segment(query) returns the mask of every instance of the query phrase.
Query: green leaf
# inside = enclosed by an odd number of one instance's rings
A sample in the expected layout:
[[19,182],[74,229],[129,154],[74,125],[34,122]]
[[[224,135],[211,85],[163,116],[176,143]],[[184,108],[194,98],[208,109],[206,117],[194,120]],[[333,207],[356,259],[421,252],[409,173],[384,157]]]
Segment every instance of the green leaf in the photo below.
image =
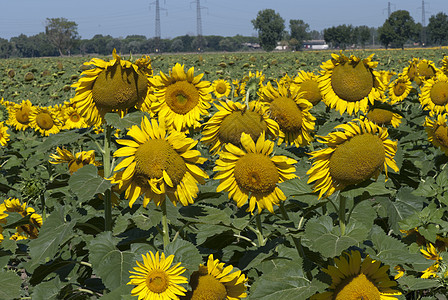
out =
[[366,193],[371,196],[392,194],[392,191],[386,188],[383,176],[380,176],[377,181],[367,181],[361,184],[345,190],[341,191],[341,195],[342,195],[348,198],[352,198],[363,195],[365,193]]
[[132,289],[136,286],[131,285],[127,285],[125,284],[104,295],[99,299],[104,300],[112,300],[119,299],[123,300],[127,299],[131,300],[136,298],[133,296],[131,294]]
[[376,211],[372,208],[373,201],[369,200],[363,200],[363,201],[355,205],[350,217],[350,221],[354,220],[355,221],[366,226],[368,228],[370,228],[373,224],[373,223],[377,216]]
[[341,236],[339,227],[334,227],[332,218],[328,216],[322,216],[320,217],[309,220],[305,229],[304,241],[311,249],[320,253],[325,257],[334,257],[340,255],[342,251],[352,246],[356,246],[366,238],[369,232],[369,230],[362,223],[354,222],[350,222],[346,227],[345,235]]
[[116,113],[106,113],[105,117],[107,124],[112,125],[115,129],[125,130],[130,128],[134,125],[140,126],[142,119],[145,115],[150,119],[149,115],[146,114],[140,111],[135,111],[137,112],[133,112],[126,115],[122,118]]
[[164,252],[166,256],[174,255],[174,259],[173,263],[181,262],[181,265],[190,271],[194,271],[198,269],[200,263],[204,263],[201,255],[200,254],[198,249],[191,243],[187,241],[178,238],[172,242],[167,245]]
[[101,277],[104,284],[109,290],[113,290],[130,281],[129,277],[130,273],[129,272],[135,264],[135,253],[128,251],[121,251],[115,247],[119,240],[119,239],[112,236],[111,232],[105,232],[96,236],[90,243],[88,247],[89,253],[89,260],[92,264],[92,268],[95,274]]
[[96,194],[103,193],[112,186],[110,182],[102,177],[98,175],[98,170],[96,166],[90,164],[85,166],[78,170],[70,177],[69,182],[70,189],[77,195],[80,202],[90,201]]
[[437,287],[441,284],[438,281],[433,279],[417,278],[409,276],[408,276],[398,279],[398,281],[401,287],[405,290],[413,291],[416,290],[423,290],[432,289]]
[[77,130],[72,130],[68,131],[63,131],[57,134],[50,135],[50,136],[45,138],[43,143],[42,143],[38,146],[36,148],[35,152],[39,153],[48,151],[50,149],[55,148],[59,146],[73,143],[73,142],[78,140],[88,132],[89,131],[84,131],[83,133],[79,133],[81,132]]
[[74,236],[73,228],[75,225],[75,221],[67,222],[65,219],[65,212],[63,207],[57,206],[55,210],[46,220],[43,224],[39,232],[39,237],[30,241],[29,245],[30,249],[29,252],[32,259],[32,266],[34,267],[40,264],[45,263],[54,258],[55,254],[59,251],[61,245]]
[[61,283],[58,277],[57,277],[50,281],[44,282],[43,282],[39,284],[33,289],[32,298],[36,300],[57,300],[62,287]]
[[0,273],[0,299],[3,300],[9,300],[17,298],[19,298],[21,293],[21,287],[22,281],[18,275],[15,272],[11,271],[6,271],[2,270]]

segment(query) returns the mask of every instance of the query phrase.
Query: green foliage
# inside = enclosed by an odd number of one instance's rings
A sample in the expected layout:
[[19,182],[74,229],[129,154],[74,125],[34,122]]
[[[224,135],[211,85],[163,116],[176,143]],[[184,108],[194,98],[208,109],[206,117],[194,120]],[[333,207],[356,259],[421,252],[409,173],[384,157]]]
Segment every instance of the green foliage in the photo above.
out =
[[282,37],[284,29],[285,29],[284,20],[281,16],[272,9],[265,9],[258,12],[257,17],[251,21],[253,25],[254,29],[258,31],[258,36],[260,41],[260,45],[267,51],[273,51]]
[[387,48],[389,44],[399,47],[403,48],[404,43],[409,39],[413,37],[417,32],[415,23],[413,19],[410,15],[408,11],[404,10],[398,10],[393,12],[385,22],[382,27],[379,28],[379,38],[382,44]]
[[438,45],[442,45],[448,43],[448,16],[445,12],[440,12],[435,15],[433,15],[429,18],[429,22],[426,29],[429,42]]

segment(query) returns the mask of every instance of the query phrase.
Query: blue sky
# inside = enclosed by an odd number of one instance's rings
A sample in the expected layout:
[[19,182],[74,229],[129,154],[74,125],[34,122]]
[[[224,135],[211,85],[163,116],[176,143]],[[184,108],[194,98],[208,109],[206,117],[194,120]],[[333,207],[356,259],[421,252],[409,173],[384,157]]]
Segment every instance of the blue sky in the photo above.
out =
[[[91,38],[96,34],[110,35],[114,37],[123,37],[134,34],[144,35],[149,38],[155,36],[155,0],[49,0],[0,0],[2,15],[0,19],[0,37],[8,39],[23,33],[29,36],[44,31],[46,18],[64,17],[78,24],[78,32],[82,38]],[[328,27],[346,24],[351,24],[355,26],[366,25],[370,27],[377,27],[382,25],[387,17],[388,1],[379,0],[344,0],[340,1],[328,0],[269,0],[201,0],[202,30],[203,35],[210,35],[233,36],[237,34],[248,36],[256,34],[251,22],[260,10],[268,8],[273,9],[284,18],[288,30],[289,19],[301,19],[310,25],[311,29],[320,31]],[[185,34],[196,35],[197,31],[196,0],[159,0],[160,5],[161,29],[161,38],[171,38]],[[422,1],[414,0],[391,1],[392,11],[401,9],[408,10],[416,22],[422,22]],[[448,0],[432,0],[425,1],[426,25],[430,16],[439,12],[448,13]]]

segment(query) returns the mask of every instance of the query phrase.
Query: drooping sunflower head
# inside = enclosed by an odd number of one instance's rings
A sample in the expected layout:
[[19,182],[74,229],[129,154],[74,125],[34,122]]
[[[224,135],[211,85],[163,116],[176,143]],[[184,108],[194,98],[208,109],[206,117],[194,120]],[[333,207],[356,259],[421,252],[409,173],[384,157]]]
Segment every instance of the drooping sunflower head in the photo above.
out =
[[309,111],[312,107],[312,103],[302,98],[304,93],[299,93],[299,90],[293,86],[288,86],[277,82],[277,87],[275,88],[269,81],[267,86],[261,90],[261,99],[267,104],[269,117],[275,120],[279,125],[279,138],[278,143],[286,142],[286,144],[293,144],[297,147],[307,145],[312,139],[311,133],[314,129],[315,119]]
[[218,300],[236,300],[247,297],[246,289],[247,291],[246,283],[248,280],[246,276],[239,271],[232,272],[233,266],[229,265],[226,268],[224,263],[222,263],[217,259],[214,260],[212,253],[208,258],[207,264],[205,266],[201,264],[198,270],[192,273],[190,280],[190,284],[193,290],[187,295],[187,299],[192,300],[203,300],[207,299],[210,300],[214,299]]
[[448,111],[448,76],[442,72],[438,72],[437,75],[425,81],[425,84],[421,88],[421,92],[419,100],[424,110],[428,110],[434,113],[439,114]]
[[8,215],[14,213],[18,213],[23,218],[29,216],[28,224],[20,225],[16,227],[17,232],[9,239],[17,240],[30,239],[34,239],[38,237],[39,229],[43,223],[42,217],[38,214],[34,212],[36,211],[31,207],[27,206],[26,202],[22,203],[19,199],[15,198],[7,198],[0,206],[0,223],[6,224]]
[[298,88],[298,93],[303,93],[302,98],[307,100],[314,105],[316,105],[322,100],[322,96],[318,81],[318,76],[311,72],[299,71],[298,76],[294,78],[293,82]]
[[9,117],[7,121],[7,125],[14,126],[16,130],[24,130],[30,126],[30,116],[32,112],[36,109],[29,100],[22,100],[22,104],[17,104],[13,103],[13,104],[8,106],[8,113]]
[[83,71],[79,80],[71,86],[76,88],[76,94],[71,100],[75,105],[81,115],[89,126],[100,126],[104,121],[105,114],[111,112],[117,112],[122,116],[126,114],[130,108],[135,108],[139,109],[145,102],[149,102],[148,91],[149,91],[148,70],[150,70],[150,65],[143,63],[136,64],[121,59],[114,48],[112,55],[113,59],[108,62],[95,58],[84,64],[94,66],[94,68]]
[[315,300],[333,299],[336,300],[361,299],[377,299],[379,300],[394,299],[402,293],[395,289],[398,283],[390,279],[388,274],[389,266],[383,265],[380,261],[374,260],[367,255],[363,260],[359,251],[352,251],[348,253],[346,252],[339,257],[334,258],[334,265],[330,265],[322,271],[331,276],[331,284],[326,292],[313,295],[310,299]]
[[411,80],[409,78],[406,74],[398,74],[398,77],[388,85],[388,93],[390,101],[391,104],[395,104],[394,103],[403,101],[409,94],[411,92],[412,88]]
[[218,110],[204,125],[202,142],[211,146],[209,150],[213,153],[218,152],[225,143],[230,143],[239,147],[242,132],[249,134],[255,141],[265,131],[269,137],[274,138],[278,136],[279,132],[279,126],[276,121],[269,118],[267,111],[267,107],[257,104],[254,102],[249,102],[249,106],[228,100],[222,101],[215,105]]
[[435,76],[438,71],[438,70],[433,61],[424,59],[422,59],[418,62],[417,66],[417,70],[418,74],[422,82],[434,76]]
[[428,135],[428,139],[434,146],[440,148],[448,157],[448,133],[447,114],[445,113],[443,114],[438,114],[436,120],[427,117],[424,124],[425,130]]
[[95,160],[95,154],[94,150],[77,152],[76,155],[66,149],[57,147],[56,152],[58,154],[50,154],[50,159],[51,157],[50,163],[55,164],[68,163],[68,167],[70,174],[72,174],[84,166],[90,164],[97,166],[101,165],[101,163]]
[[384,126],[391,125],[395,128],[399,126],[401,122],[402,116],[399,114],[385,107],[383,108],[373,108],[369,110],[365,117],[370,121],[380,126]]
[[36,107],[36,109],[31,112],[29,117],[30,121],[30,126],[41,133],[41,135],[48,136],[59,132],[62,126],[57,114],[52,107]]
[[396,72],[387,70],[382,70],[380,71],[379,72],[380,76],[382,81],[384,85],[384,86],[388,86],[390,83],[391,78],[395,75],[396,75]]
[[166,258],[163,252],[160,256],[158,251],[155,255],[151,252],[150,252],[145,255],[142,255],[143,260],[142,262],[136,261],[137,265],[131,273],[130,280],[127,284],[135,286],[131,292],[132,296],[138,296],[138,299],[152,300],[161,299],[177,299],[181,296],[185,296],[186,289],[181,284],[188,283],[187,278],[180,275],[185,272],[185,268],[180,266],[180,262],[174,265],[173,266],[174,255],[167,256]]
[[421,81],[418,75],[418,71],[417,66],[419,62],[419,59],[414,57],[413,59],[409,61],[409,65],[403,69],[403,74],[408,76],[410,80],[415,82],[418,85],[422,84],[421,83]]
[[249,200],[249,205],[246,211],[253,213],[256,205],[260,213],[265,208],[273,214],[273,206],[278,204],[287,198],[277,184],[296,177],[294,164],[298,162],[291,158],[284,156],[272,156],[274,142],[265,139],[265,135],[263,132],[255,143],[249,134],[242,133],[241,138],[242,149],[230,143],[224,145],[224,150],[219,153],[220,158],[216,162],[216,166],[213,170],[217,172],[214,178],[221,181],[216,191],[227,191],[229,199],[233,199],[237,204],[238,208],[242,206]]
[[322,90],[323,100],[328,107],[334,108],[342,114],[346,111],[350,115],[359,111],[366,112],[369,103],[373,104],[374,100],[382,100],[384,87],[380,74],[374,70],[379,62],[372,62],[373,54],[364,60],[352,55],[348,57],[341,53],[340,55],[332,54],[332,59],[325,62],[320,66],[323,70],[322,74],[319,78],[319,88]]
[[198,191],[197,183],[204,184],[208,175],[197,165],[203,163],[207,160],[201,157],[199,150],[193,150],[198,141],[186,137],[184,133],[173,130],[167,131],[163,125],[163,123],[159,125],[153,118],[150,122],[146,117],[142,120],[140,128],[134,124],[128,132],[129,139],[120,139],[116,142],[123,146],[114,153],[115,157],[125,158],[115,167],[114,171],[119,171],[112,177],[112,183],[119,183],[119,189],[125,191],[125,196],[131,207],[140,195],[144,196],[143,205],[146,206],[152,199],[158,206],[164,201],[166,195],[175,205],[179,202],[185,206],[193,203]]
[[314,192],[319,192],[319,198],[326,194],[327,197],[336,191],[344,189],[345,187],[363,182],[371,178],[377,178],[383,169],[387,176],[387,166],[391,167],[394,171],[398,172],[399,170],[394,160],[394,157],[397,150],[397,143],[388,139],[387,129],[378,126],[374,124],[367,119],[362,120],[356,119],[348,123],[340,125],[335,128],[337,131],[332,132],[326,136],[320,138],[319,142],[326,144],[329,147],[310,153],[311,159],[314,159],[313,166],[306,172],[309,176],[308,183],[314,182]]
[[201,80],[204,73],[194,76],[194,67],[190,68],[186,73],[184,70],[184,65],[177,63],[167,75],[160,71],[160,76],[155,76],[149,80],[155,88],[155,95],[156,99],[151,103],[151,110],[154,114],[158,114],[159,121],[164,123],[167,128],[173,128],[179,131],[184,131],[189,128],[197,128],[201,126],[200,121],[202,120],[202,116],[208,114],[208,110],[210,106],[212,88],[209,81]]
[[4,122],[0,122],[0,144],[1,146],[5,146],[10,139],[8,132],[7,133],[8,127],[4,125]]
[[213,81],[212,85],[214,96],[215,94],[216,98],[228,97],[231,91],[230,83],[226,80],[222,79],[218,79],[218,80]]

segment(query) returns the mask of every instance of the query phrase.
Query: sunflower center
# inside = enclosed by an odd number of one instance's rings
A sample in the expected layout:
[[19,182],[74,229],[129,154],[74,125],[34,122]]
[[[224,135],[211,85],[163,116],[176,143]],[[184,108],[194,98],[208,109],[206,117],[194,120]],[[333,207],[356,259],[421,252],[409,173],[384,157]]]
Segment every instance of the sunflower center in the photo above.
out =
[[423,61],[418,64],[418,73],[420,76],[429,77],[433,76],[435,75],[435,71],[432,66],[425,61]]
[[157,179],[163,177],[163,170],[167,173],[173,183],[176,187],[182,180],[187,170],[186,164],[183,159],[166,140],[158,139],[153,140],[150,140],[141,145],[137,150],[135,154],[136,166],[136,175],[144,176],[149,179],[155,178]]
[[155,293],[162,293],[168,289],[169,279],[167,276],[166,272],[163,271],[158,269],[155,269],[147,274],[146,280],[146,284],[149,290]]
[[80,117],[78,113],[75,112],[71,114],[70,115],[69,117],[70,121],[74,122],[78,122],[80,119]]
[[266,131],[267,127],[267,123],[263,120],[263,116],[256,112],[252,111],[247,111],[243,112],[239,111],[236,111],[231,113],[231,114],[224,118],[219,128],[218,135],[221,142],[226,143],[231,143],[235,145],[240,145],[240,139],[243,132],[250,135],[253,140],[257,140],[262,132]]
[[192,280],[193,291],[192,295],[191,300],[223,300],[227,299],[227,292],[226,287],[213,276],[209,274],[203,275],[195,274],[194,277],[198,277]]
[[271,102],[270,107],[271,117],[276,120],[280,127],[284,130],[288,132],[295,132],[299,131],[302,125],[302,113],[295,102],[290,98],[284,97],[280,97],[275,99]]
[[377,287],[363,274],[359,274],[359,275],[355,277],[338,292],[334,300],[356,300],[360,299],[369,300],[381,300],[381,295]]
[[334,69],[331,78],[331,83],[333,90],[337,96],[343,100],[350,102],[356,102],[368,96],[374,86],[373,83],[373,76],[370,70],[362,62],[355,64],[346,63],[337,65]]
[[318,82],[313,80],[306,80],[299,85],[299,92],[304,92],[303,98],[304,98],[310,102],[314,105],[315,105],[320,102],[322,98],[319,87],[318,86]]
[[222,94],[224,94],[225,93],[227,89],[226,84],[222,82],[218,82],[215,89],[217,93]]
[[382,125],[390,124],[392,120],[393,116],[393,112],[387,110],[376,108],[367,113],[367,118],[374,123]]
[[358,135],[343,143],[337,146],[330,159],[329,167],[331,176],[339,183],[346,185],[356,184],[366,180],[379,173],[383,167],[385,158],[385,150],[382,141],[378,136],[366,133],[367,134]]
[[406,88],[406,84],[402,82],[398,82],[394,87],[393,89],[394,93],[396,96],[400,96],[405,92]]
[[29,123],[29,117],[30,109],[27,107],[22,107],[16,111],[15,116],[17,121],[22,124],[26,124]]
[[237,161],[234,171],[235,180],[239,186],[251,192],[258,193],[269,193],[273,192],[279,180],[279,173],[274,163],[270,159],[270,158],[262,154],[256,153],[248,153]]
[[439,81],[441,82],[436,82],[432,87],[430,93],[431,100],[434,104],[443,106],[447,104],[448,102],[448,82]]
[[435,131],[434,133],[434,137],[442,146],[447,147],[448,147],[448,132],[447,127],[443,126],[439,126]]
[[130,108],[138,102],[143,101],[147,94],[148,82],[145,76],[142,74],[135,72],[133,68],[124,68],[117,62],[115,65],[106,69],[99,73],[92,87],[92,97],[96,105],[102,109],[109,111],[122,109],[121,110]]
[[36,117],[36,122],[37,124],[41,129],[48,130],[52,128],[54,124],[53,120],[50,114],[49,114],[45,112],[40,112]]
[[177,81],[166,88],[166,93],[165,97],[167,105],[171,108],[171,110],[178,114],[184,115],[193,109],[198,105],[200,96],[198,91],[196,87],[191,83],[185,80],[181,81]]

